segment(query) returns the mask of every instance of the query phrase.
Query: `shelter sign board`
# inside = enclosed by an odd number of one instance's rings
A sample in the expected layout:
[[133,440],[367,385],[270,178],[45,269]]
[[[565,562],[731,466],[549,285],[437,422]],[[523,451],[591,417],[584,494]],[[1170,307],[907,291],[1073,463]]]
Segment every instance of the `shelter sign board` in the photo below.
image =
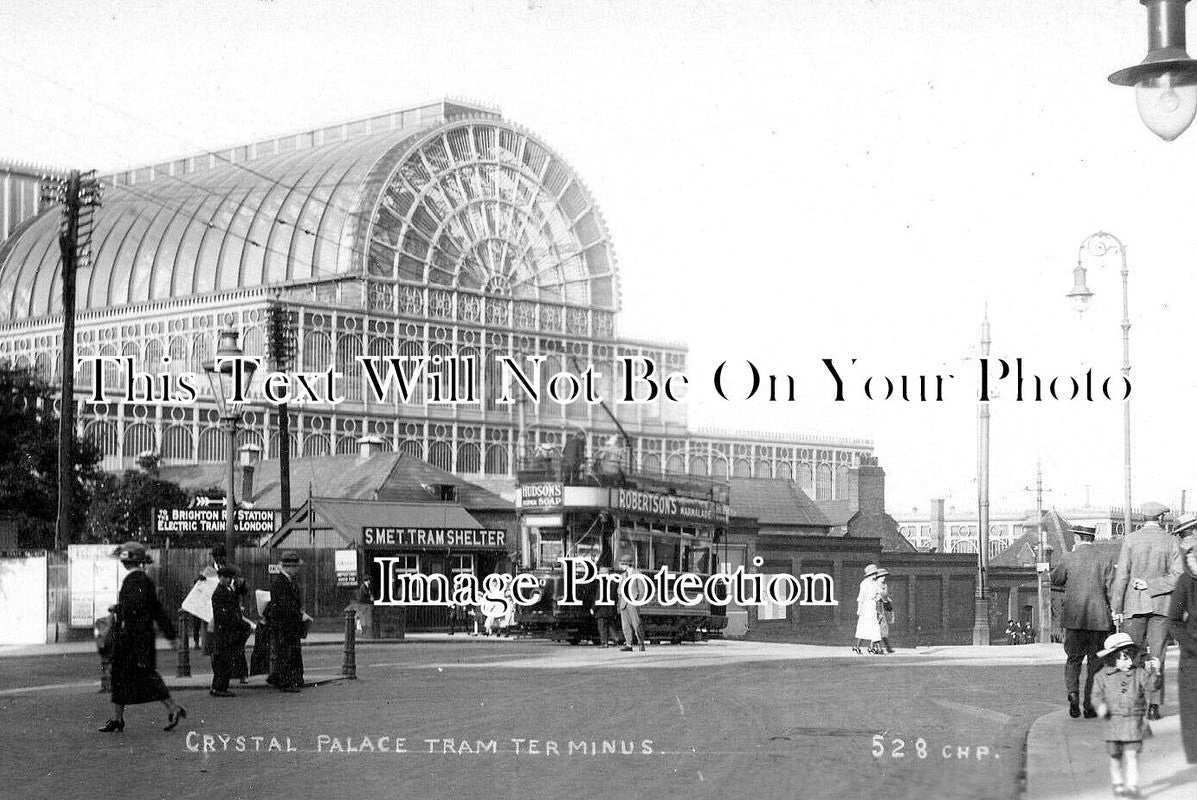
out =
[[335,550],[334,561],[338,587],[352,587],[357,585],[358,573],[358,566],[357,551],[352,549]]

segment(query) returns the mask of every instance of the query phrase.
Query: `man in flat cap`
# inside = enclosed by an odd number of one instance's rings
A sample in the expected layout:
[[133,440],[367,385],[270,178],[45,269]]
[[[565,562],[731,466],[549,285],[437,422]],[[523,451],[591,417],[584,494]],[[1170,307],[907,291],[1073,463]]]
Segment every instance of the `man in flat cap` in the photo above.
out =
[[239,662],[244,662],[244,646],[249,630],[249,625],[244,619],[238,595],[232,587],[233,582],[239,575],[239,571],[235,566],[223,564],[217,568],[218,584],[212,595],[213,618],[212,627],[212,657],[213,678],[209,694],[218,697],[231,697],[236,696],[228,690],[230,679],[236,673]]
[[1145,525],[1124,538],[1111,593],[1111,604],[1115,623],[1121,623],[1122,629],[1131,636],[1140,651],[1146,645],[1154,658],[1160,661],[1160,688],[1150,694],[1147,719],[1159,719],[1159,707],[1163,701],[1164,651],[1169,629],[1170,595],[1183,571],[1181,555],[1176,539],[1162,529],[1160,521],[1170,510],[1160,503],[1148,502],[1140,509],[1147,521]]
[[[1072,551],[1064,554],[1051,571],[1052,586],[1065,588],[1060,622],[1065,631],[1064,646],[1066,655],[1065,680],[1071,718],[1081,717],[1081,697],[1084,702],[1084,717],[1091,718],[1098,716],[1090,701],[1094,677],[1103,665],[1097,654],[1112,629],[1112,617],[1108,596],[1114,576],[1114,566],[1110,558],[1097,550],[1093,543],[1096,535],[1095,527],[1072,524],[1069,529],[1077,541]],[[1082,664],[1087,661],[1084,694],[1080,695],[1079,677]]]

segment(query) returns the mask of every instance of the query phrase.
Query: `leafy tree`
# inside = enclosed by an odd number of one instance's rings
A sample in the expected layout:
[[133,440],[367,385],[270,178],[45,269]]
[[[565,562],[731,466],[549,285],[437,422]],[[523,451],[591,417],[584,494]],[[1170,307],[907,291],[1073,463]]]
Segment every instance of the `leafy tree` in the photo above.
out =
[[143,540],[152,533],[152,516],[154,508],[184,507],[190,503],[190,495],[175,483],[161,479],[158,475],[158,456],[150,455],[139,459],[140,470],[130,471],[120,476],[105,474],[101,479],[102,491],[98,492],[88,514],[88,533],[91,538],[110,541]]
[[[0,363],[0,514],[16,521],[19,547],[27,549],[44,549],[53,545],[58,493],[58,434],[59,418],[54,408],[55,392],[48,384],[29,369]],[[71,527],[75,532],[83,530],[89,504],[101,476],[97,467],[102,455],[91,442],[75,439],[75,480]]]

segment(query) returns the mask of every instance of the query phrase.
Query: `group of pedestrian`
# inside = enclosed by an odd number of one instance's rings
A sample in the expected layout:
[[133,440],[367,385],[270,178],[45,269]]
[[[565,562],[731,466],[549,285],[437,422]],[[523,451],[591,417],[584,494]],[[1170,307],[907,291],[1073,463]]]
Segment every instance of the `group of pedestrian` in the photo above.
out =
[[1020,645],[1033,643],[1035,640],[1035,632],[1029,621],[1017,622],[1009,619],[1005,632],[1007,644],[1012,645]]
[[[243,614],[242,599],[248,591],[239,569],[229,562],[223,546],[211,550],[212,563],[201,575],[201,579],[218,581],[212,595],[212,620],[209,638],[213,673],[210,695],[221,698],[236,696],[228,688],[233,677],[246,682],[249,675],[268,671],[267,683],[286,693],[299,692],[304,680],[301,641],[306,635],[306,619],[295,580],[303,560],[293,551],[282,553],[270,587],[270,597],[256,630],[253,659],[247,663],[244,649],[253,627]],[[154,582],[143,569],[152,562],[143,544],[129,541],[114,551],[125,570],[114,611],[110,637],[112,716],[99,731],[120,732],[125,728],[124,713],[125,706],[160,701],[169,713],[164,731],[172,731],[188,713],[173,700],[156,667],[155,626],[166,639],[173,641],[178,634],[160,602]]]
[[[1160,503],[1146,503],[1142,509],[1146,523],[1125,536],[1117,562],[1094,547],[1095,528],[1081,525],[1069,527],[1077,543],[1051,570],[1051,584],[1064,589],[1061,623],[1065,631],[1065,685],[1071,718],[1103,718],[1114,795],[1140,798],[1138,756],[1150,731],[1150,721],[1160,719],[1164,695],[1165,648],[1170,634],[1181,646],[1179,685],[1182,733],[1187,762],[1197,763],[1197,537],[1197,513],[1184,516],[1169,534],[1160,523],[1169,510]],[[1083,663],[1086,676],[1083,695],[1079,681]]]
[[889,641],[889,627],[893,620],[893,605],[889,595],[887,581],[888,571],[873,564],[868,564],[865,568],[864,577],[859,588],[857,600],[857,624],[855,633],[856,641],[851,650],[857,654],[890,654],[895,652]]

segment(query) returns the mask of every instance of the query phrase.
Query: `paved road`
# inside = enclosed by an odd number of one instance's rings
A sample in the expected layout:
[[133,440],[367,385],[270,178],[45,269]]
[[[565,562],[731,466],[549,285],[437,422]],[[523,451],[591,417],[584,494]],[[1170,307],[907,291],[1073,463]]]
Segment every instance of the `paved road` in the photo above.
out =
[[[1018,798],[1024,739],[1032,720],[1058,706],[1058,666],[1028,660],[979,664],[940,653],[864,658],[829,657],[826,649],[724,642],[653,648],[645,654],[521,641],[502,643],[367,646],[358,651],[359,680],[322,686],[291,697],[256,688],[224,701],[193,690],[176,693],[190,715],[175,733],[161,732],[162,708],[142,705],[128,710],[125,734],[96,734],[109,709],[91,686],[13,693],[14,688],[88,680],[95,665],[87,655],[0,659],[0,796],[47,798],[316,798],[335,797],[590,798]],[[310,648],[308,664],[334,667],[341,655],[335,648]]]

